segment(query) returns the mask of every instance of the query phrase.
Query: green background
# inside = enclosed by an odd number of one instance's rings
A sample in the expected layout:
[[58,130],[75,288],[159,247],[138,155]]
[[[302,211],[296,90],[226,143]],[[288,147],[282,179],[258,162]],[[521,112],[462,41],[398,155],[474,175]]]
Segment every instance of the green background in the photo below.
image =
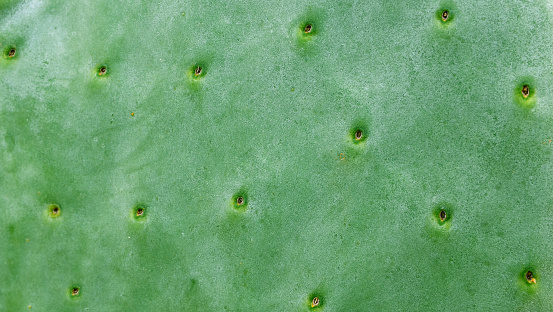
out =
[[[432,311],[472,311],[553,310],[553,208],[552,107],[553,8],[549,1],[226,1],[0,0],[0,243],[0,311]],[[537,283],[526,283],[525,271],[532,270]],[[524,98],[520,91],[524,83],[530,86],[530,97]],[[59,204],[60,216],[54,217],[48,208]],[[439,210],[447,210],[447,221],[438,221]],[[313,296],[320,298],[319,307],[309,307]],[[443,9],[451,12],[447,22],[440,19]],[[357,129],[364,131],[361,141],[353,139]],[[236,207],[237,196],[245,197],[244,205]],[[306,24],[314,26],[310,34],[302,32]],[[146,212],[139,218],[134,213],[139,206]],[[72,287],[80,287],[79,295],[71,296]],[[195,67],[202,66],[202,75],[194,76]]]

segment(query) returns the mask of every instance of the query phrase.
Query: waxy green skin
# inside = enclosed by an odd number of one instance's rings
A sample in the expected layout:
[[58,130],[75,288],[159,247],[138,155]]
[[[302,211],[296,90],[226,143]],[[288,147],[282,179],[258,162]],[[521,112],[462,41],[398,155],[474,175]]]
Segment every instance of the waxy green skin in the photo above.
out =
[[[476,311],[553,310],[553,142],[553,8],[550,1],[240,1],[74,1],[0,0],[0,222],[0,311]],[[528,84],[528,98],[520,91]],[[526,280],[530,270],[535,283]]]

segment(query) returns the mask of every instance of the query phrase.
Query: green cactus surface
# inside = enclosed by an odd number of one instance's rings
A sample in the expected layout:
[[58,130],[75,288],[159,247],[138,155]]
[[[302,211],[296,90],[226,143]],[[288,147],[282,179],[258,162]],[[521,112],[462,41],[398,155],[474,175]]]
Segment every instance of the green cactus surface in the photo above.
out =
[[232,1],[0,0],[0,307],[0,311],[344,311],[553,311],[553,3],[545,0],[509,1],[414,1],[410,0],[340,1]]

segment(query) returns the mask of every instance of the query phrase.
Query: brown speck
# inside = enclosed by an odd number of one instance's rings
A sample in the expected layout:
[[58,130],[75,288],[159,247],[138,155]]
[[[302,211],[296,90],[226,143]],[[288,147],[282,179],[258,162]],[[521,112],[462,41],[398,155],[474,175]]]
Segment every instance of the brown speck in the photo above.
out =
[[194,71],[195,76],[199,76],[202,72],[202,69],[199,65]]
[[314,27],[310,24],[307,24],[304,29],[304,31],[306,34],[311,32],[313,28]]
[[59,206],[58,208],[57,206],[53,208],[52,211],[53,214],[56,215],[59,213]]
[[99,75],[102,75],[106,74],[107,70],[107,68],[105,67],[101,67],[99,70]]
[[80,290],[79,289],[78,287],[74,287],[71,292],[72,296],[74,296],[78,295]]
[[144,213],[144,209],[142,208],[138,208],[136,212],[136,216],[139,217],[143,215]]
[[8,53],[8,57],[10,57],[10,58],[15,56],[16,52],[16,50],[17,49],[14,48],[10,49]]

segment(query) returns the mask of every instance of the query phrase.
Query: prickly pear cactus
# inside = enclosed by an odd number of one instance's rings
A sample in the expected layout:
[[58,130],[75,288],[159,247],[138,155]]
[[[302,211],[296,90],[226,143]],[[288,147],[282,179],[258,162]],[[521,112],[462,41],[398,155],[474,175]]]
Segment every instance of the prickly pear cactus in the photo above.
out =
[[2,0],[0,4],[0,311],[474,311],[553,310],[553,157],[553,31],[553,10],[549,1],[207,1],[107,1]]

